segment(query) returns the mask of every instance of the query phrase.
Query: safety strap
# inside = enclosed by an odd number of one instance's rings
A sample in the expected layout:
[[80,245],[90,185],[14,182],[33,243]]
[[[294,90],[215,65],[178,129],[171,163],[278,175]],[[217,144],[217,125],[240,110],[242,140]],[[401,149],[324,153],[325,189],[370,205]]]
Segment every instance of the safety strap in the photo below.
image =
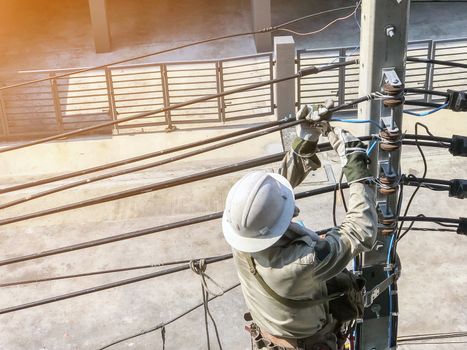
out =
[[318,299],[291,299],[283,297],[279,295],[268,285],[257,271],[253,257],[250,255],[245,255],[249,266],[250,271],[265,291],[274,299],[282,304],[292,308],[297,308],[310,307],[325,303],[338,298],[346,294],[345,292],[335,293],[331,294],[324,298]]

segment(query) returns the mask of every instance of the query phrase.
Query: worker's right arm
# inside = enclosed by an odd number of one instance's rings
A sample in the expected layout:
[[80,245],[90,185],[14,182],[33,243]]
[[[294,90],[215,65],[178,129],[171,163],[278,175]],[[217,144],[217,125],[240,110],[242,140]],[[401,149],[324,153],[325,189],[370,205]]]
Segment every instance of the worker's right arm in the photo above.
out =
[[325,249],[325,254],[316,254],[324,257],[318,262],[313,270],[316,279],[323,280],[328,280],[344,269],[351,259],[360,253],[371,250],[375,242],[377,233],[377,217],[374,194],[372,188],[364,182],[370,177],[367,165],[367,158],[364,144],[348,132],[337,127],[327,135],[331,144],[341,158],[344,173],[350,186],[349,207],[345,219],[340,226],[327,233],[324,239],[326,243],[320,245],[319,249]]

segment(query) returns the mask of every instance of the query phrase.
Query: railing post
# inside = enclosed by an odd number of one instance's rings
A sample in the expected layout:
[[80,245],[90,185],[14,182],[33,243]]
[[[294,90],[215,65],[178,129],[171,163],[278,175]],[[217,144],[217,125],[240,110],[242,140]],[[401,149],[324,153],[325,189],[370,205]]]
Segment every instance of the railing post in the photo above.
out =
[[[110,114],[112,118],[112,120],[117,120],[117,112],[115,100],[113,84],[111,71],[109,67],[104,67],[106,82],[108,99],[109,107]],[[118,131],[118,124],[114,124],[114,128]]]
[[[161,64],[160,67],[161,80],[162,86],[163,98],[164,108],[166,108],[170,106],[170,97],[169,92],[168,79],[167,68],[165,64]],[[175,130],[175,126],[172,123],[171,116],[171,112],[166,110],[165,115],[165,119],[167,124],[166,131],[169,132]]]
[[[57,83],[56,79],[51,79],[50,82],[51,89],[54,106],[55,115],[57,124],[58,131],[62,132],[64,131],[63,118],[61,108],[60,98],[58,90]],[[51,72],[49,75],[51,78],[55,76],[55,73]]]
[[[217,61],[216,64],[216,75],[217,89],[217,93],[221,93],[224,91],[223,72],[223,62],[221,61]],[[222,97],[217,98],[218,104],[218,108],[219,120],[223,123],[225,123],[226,119],[225,102],[223,95]]]
[[5,134],[3,135],[8,136],[9,134],[8,121],[5,106],[3,95],[0,91],[0,123],[2,126],[2,134]]
[[[345,78],[346,74],[345,70],[346,68],[345,66],[341,66],[340,68],[339,66],[338,85],[338,105],[341,105],[345,103]],[[346,59],[346,49],[344,48],[340,48],[338,52],[339,58],[339,62],[344,62]]]
[[[281,78],[295,74],[295,43],[292,36],[280,36],[274,38],[274,49],[276,65],[275,66],[275,78]],[[277,119],[281,119],[295,114],[295,106],[296,84],[294,80],[290,80],[275,84],[276,114]]]
[[[425,89],[429,90],[433,90],[434,70],[434,64],[430,63],[427,63],[427,70],[426,85]],[[435,41],[431,40],[430,40],[428,48],[428,55],[427,59],[435,59],[436,43]],[[427,102],[431,102],[432,98],[432,94],[427,94],[425,99]]]

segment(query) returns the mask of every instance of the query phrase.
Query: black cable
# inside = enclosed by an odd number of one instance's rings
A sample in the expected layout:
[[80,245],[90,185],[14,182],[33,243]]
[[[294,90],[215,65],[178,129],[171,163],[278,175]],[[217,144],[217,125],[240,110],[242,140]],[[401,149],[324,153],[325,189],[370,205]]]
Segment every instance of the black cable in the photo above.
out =
[[432,59],[428,59],[416,57],[407,57],[407,61],[416,62],[421,62],[426,63],[443,65],[453,67],[462,68],[466,68],[467,70],[467,64],[458,63],[458,62],[447,61]]
[[443,105],[441,104],[431,102],[415,101],[405,100],[404,103],[404,105],[409,105],[427,107],[433,107],[435,108],[440,107]]
[[200,149],[190,151],[182,154],[158,161],[134,167],[86,178],[40,192],[33,194],[29,194],[23,197],[6,203],[0,204],[0,210],[52,194],[76,187],[89,184],[98,181],[149,169],[153,168],[207,152],[263,136],[286,128],[291,127],[303,122],[303,120],[295,120],[295,118],[289,118],[287,123],[282,123],[280,125],[236,138],[232,138],[226,141]]
[[[174,322],[190,313],[203,306],[205,304],[202,302],[189,309],[167,321],[159,324],[152,328],[145,330],[124,338],[115,341],[103,347],[97,350],[103,350],[107,349],[112,346],[134,338],[153,332],[162,328]],[[240,283],[238,283],[224,290],[224,294],[240,286]],[[209,302],[219,297],[220,296],[214,296],[210,298],[209,297],[208,302]]]
[[[173,187],[213,177],[227,174],[247,169],[280,161],[286,152],[276,154],[272,155],[217,168],[177,178],[135,188],[115,193],[73,203],[53,208],[9,218],[0,220],[0,226],[57,213],[112,201],[159,190]],[[77,186],[77,184],[63,185],[57,189],[48,190],[38,194],[31,196],[31,199],[58,192],[60,190]],[[4,207],[24,202],[30,199],[26,196],[25,198],[5,204]],[[322,143],[320,147],[319,151],[326,151],[332,149],[329,143]],[[425,143],[424,145],[436,147],[440,145],[433,143]],[[359,138],[363,141],[367,141],[372,138],[369,136]],[[82,186],[89,181],[83,180],[78,183]],[[96,177],[99,179],[111,177],[106,175]],[[403,144],[411,144],[411,141],[403,141]],[[421,146],[420,141],[417,146]],[[126,170],[123,170],[120,174]]]
[[145,154],[98,166],[84,169],[65,174],[37,180],[35,180],[18,185],[2,188],[0,190],[0,194],[28,188],[50,183],[67,179],[92,173],[109,169],[160,156],[197,147],[231,138],[248,134],[257,131],[284,124],[290,121],[292,119],[290,118],[277,121],[268,122],[242,130],[237,131],[197,141]]
[[[223,211],[213,213],[158,226],[148,228],[116,235],[62,247],[44,251],[43,252],[31,254],[0,260],[0,266],[3,266],[17,263],[70,252],[89,248],[135,238],[150,234],[161,232],[206,222],[222,218]],[[327,186],[302,192],[296,193],[294,198],[297,200],[331,192],[337,187],[334,185]],[[345,189],[349,187],[348,183],[343,183],[341,187]],[[441,223],[442,220],[436,220]]]
[[[457,230],[456,229],[452,229],[434,228],[416,227],[410,227],[409,229],[412,231],[418,231],[437,232],[457,232]],[[404,230],[408,228],[407,227],[403,227]]]
[[209,95],[203,96],[157,109],[132,115],[114,120],[109,121],[82,128],[35,140],[8,147],[0,148],[0,153],[2,153],[27,147],[48,142],[54,140],[61,139],[91,131],[104,127],[111,126],[161,113],[217,98],[237,93],[255,89],[260,87],[298,78],[334,69],[340,67],[358,63],[358,60],[350,60],[318,67],[312,66],[305,68],[290,76],[263,81]]
[[460,332],[456,332],[434,333],[430,333],[411,335],[399,336],[398,338],[402,341],[407,341],[428,340],[441,339],[446,338],[467,337],[467,331],[458,331]]
[[[159,277],[178,272],[190,269],[190,264],[185,264],[183,265],[151,273],[135,277],[93,287],[69,293],[36,301],[18,305],[11,307],[0,309],[0,315],[26,309],[72,298],[97,292],[122,286],[142,281]],[[227,254],[221,256],[211,257],[204,259],[206,264],[214,263],[226,260],[232,258],[232,254]]]
[[447,92],[434,90],[415,88],[404,88],[405,92],[420,94],[439,95],[437,96],[449,97],[449,93]]
[[400,220],[405,221],[427,222],[432,222],[445,227],[457,227],[457,225],[450,225],[448,226],[444,224],[458,224],[462,221],[458,218],[436,217],[428,217],[422,214],[420,214],[416,216],[403,216],[399,217]]
[[[427,164],[426,159],[424,153],[422,149],[418,143],[418,125],[422,126],[429,132],[427,127],[424,125],[416,121],[415,126],[415,136],[416,146],[419,151],[422,158],[424,168],[422,178],[420,179],[424,180],[426,176],[428,168],[427,169]],[[422,182],[420,182],[417,186],[409,199],[404,212],[404,216],[406,216],[409,210],[413,200],[415,196],[419,190]],[[401,234],[402,226],[404,220],[403,219],[401,223],[400,221],[400,226],[396,235],[396,240],[394,245],[396,250],[398,240],[399,240]],[[412,225],[413,227],[413,222]]]
[[216,41],[228,39],[243,36],[252,35],[276,31],[290,24],[331,12],[341,11],[347,9],[353,8],[356,6],[348,6],[321,11],[320,12],[300,17],[275,26],[264,28],[259,30],[233,34],[225,35],[206,39],[186,44],[180,45],[175,47],[137,56],[129,57],[131,58],[115,61],[97,66],[90,67],[56,75],[52,77],[43,78],[29,81],[7,86],[0,87],[0,91],[17,87],[34,84],[40,82],[52,80],[90,71],[109,67],[153,56],[170,52],[189,47]]
[[233,165],[224,166],[204,171],[189,175],[182,176],[175,179],[171,179],[115,193],[81,201],[61,206],[35,212],[18,216],[0,220],[0,226],[44,216],[103,203],[130,197],[176,186],[231,173],[259,166],[277,162],[283,159],[285,152],[283,152],[250,160],[237,163]]
[[179,260],[181,261],[176,261],[164,263],[143,265],[128,267],[106,270],[102,270],[90,272],[75,274],[65,275],[43,278],[38,278],[30,280],[23,280],[11,282],[4,283],[0,283],[0,287],[7,287],[37,283],[59,280],[84,277],[106,274],[121,272],[126,272],[136,270],[162,267],[166,266],[182,264],[191,262],[188,260]]

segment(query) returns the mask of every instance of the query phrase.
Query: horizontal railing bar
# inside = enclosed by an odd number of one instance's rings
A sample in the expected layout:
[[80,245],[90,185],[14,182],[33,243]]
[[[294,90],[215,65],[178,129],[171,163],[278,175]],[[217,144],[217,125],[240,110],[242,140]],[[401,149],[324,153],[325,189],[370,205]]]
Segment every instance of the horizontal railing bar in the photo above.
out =
[[240,71],[228,72],[227,73],[225,69],[223,69],[223,75],[225,76],[237,74],[241,74],[253,72],[268,71],[270,71],[270,66],[263,68],[255,68],[255,69]]

